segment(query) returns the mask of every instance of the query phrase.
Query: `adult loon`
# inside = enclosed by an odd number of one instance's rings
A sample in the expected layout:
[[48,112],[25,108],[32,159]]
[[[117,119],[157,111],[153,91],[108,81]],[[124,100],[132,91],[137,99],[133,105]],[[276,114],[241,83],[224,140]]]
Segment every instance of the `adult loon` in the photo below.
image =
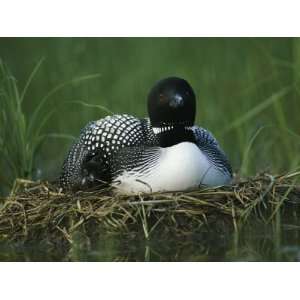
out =
[[170,77],[157,82],[151,90],[148,96],[148,110],[149,118],[140,119],[126,114],[109,116],[99,120],[91,122],[83,128],[79,137],[71,148],[63,166],[60,181],[63,188],[82,188],[109,183],[121,193],[129,194],[142,192],[146,193],[162,191],[182,191],[195,189],[202,185],[207,186],[216,186],[229,184],[232,178],[232,170],[225,154],[212,134],[205,129],[194,125],[196,109],[196,101],[194,91],[186,80],[175,77]]

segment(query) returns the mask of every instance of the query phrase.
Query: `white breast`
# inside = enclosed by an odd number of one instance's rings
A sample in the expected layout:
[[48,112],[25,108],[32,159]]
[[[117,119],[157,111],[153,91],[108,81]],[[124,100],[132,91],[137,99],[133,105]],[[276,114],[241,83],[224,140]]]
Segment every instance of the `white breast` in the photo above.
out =
[[160,157],[157,164],[150,170],[146,173],[141,173],[136,170],[126,171],[113,180],[112,185],[117,188],[119,192],[127,194],[146,193],[168,191],[183,191],[195,189],[201,185],[214,186],[223,185],[229,183],[230,179],[230,175],[225,175],[211,163],[198,147],[193,143],[183,142],[170,147],[160,149]]

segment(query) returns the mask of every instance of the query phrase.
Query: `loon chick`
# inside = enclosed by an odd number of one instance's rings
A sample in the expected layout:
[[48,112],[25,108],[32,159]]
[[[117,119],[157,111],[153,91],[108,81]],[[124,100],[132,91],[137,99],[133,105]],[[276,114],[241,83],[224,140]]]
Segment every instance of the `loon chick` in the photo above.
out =
[[60,182],[64,188],[81,188],[104,184],[110,184],[122,193],[129,194],[143,192],[174,191],[181,191],[194,189],[202,185],[207,186],[215,186],[229,184],[232,178],[232,170],[225,154],[212,134],[205,129],[194,125],[196,109],[196,101],[194,91],[187,81],[176,77],[171,77],[158,81],[151,90],[148,96],[148,110],[149,118],[139,119],[129,115],[115,115],[106,117],[97,121],[90,122],[82,131],[78,139],[71,148],[63,166]]

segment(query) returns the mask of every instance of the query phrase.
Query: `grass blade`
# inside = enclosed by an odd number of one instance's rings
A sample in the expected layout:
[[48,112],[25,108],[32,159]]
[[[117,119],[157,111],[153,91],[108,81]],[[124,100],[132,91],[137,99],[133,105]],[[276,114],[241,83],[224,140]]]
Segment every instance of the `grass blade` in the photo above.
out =
[[259,128],[250,140],[243,154],[243,158],[240,170],[240,172],[242,175],[246,174],[246,170],[248,169],[249,157],[250,151],[253,145],[255,140],[262,131],[262,130],[266,128],[266,126],[264,126]]
[[224,129],[223,133],[226,133],[233,129],[234,129],[242,125],[242,124],[247,122],[259,114],[266,109],[271,105],[277,101],[278,101],[289,92],[291,91],[292,87],[291,86],[287,87],[286,87],[275,93],[270,97],[265,100],[264,101],[245,113],[245,114],[238,118],[234,121],[226,128]]
[[21,94],[20,101],[21,105],[24,100],[26,93],[34,77],[40,68],[45,59],[44,57],[40,59],[34,68],[29,77]]
[[69,81],[62,83],[58,85],[54,88],[49,91],[42,99],[37,107],[33,113],[33,114],[30,121],[28,130],[30,133],[34,130],[34,126],[41,111],[44,106],[49,98],[62,89],[68,85],[92,79],[98,78],[102,75],[98,74],[90,74],[92,75],[88,75],[73,79]]
[[100,110],[104,111],[110,114],[114,114],[114,112],[113,112],[107,108],[103,106],[94,104],[90,104],[83,101],[69,101],[68,103],[80,104],[80,105],[90,108],[96,108]]

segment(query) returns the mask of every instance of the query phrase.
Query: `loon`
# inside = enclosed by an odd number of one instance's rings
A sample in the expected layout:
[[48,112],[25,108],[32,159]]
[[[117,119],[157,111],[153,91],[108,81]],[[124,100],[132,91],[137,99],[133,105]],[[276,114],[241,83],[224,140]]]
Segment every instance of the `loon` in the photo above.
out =
[[214,137],[208,130],[194,125],[196,110],[196,98],[193,89],[186,80],[176,77],[170,77],[158,81],[150,91],[148,97],[148,110],[149,118],[140,119],[126,114],[108,116],[102,119],[88,123],[82,130],[79,137],[72,146],[63,164],[60,183],[63,188],[79,189],[110,184],[119,192],[125,194],[148,193],[170,191],[186,191],[196,189],[201,186],[217,186],[230,184],[232,177],[232,170],[229,162],[225,154]]

